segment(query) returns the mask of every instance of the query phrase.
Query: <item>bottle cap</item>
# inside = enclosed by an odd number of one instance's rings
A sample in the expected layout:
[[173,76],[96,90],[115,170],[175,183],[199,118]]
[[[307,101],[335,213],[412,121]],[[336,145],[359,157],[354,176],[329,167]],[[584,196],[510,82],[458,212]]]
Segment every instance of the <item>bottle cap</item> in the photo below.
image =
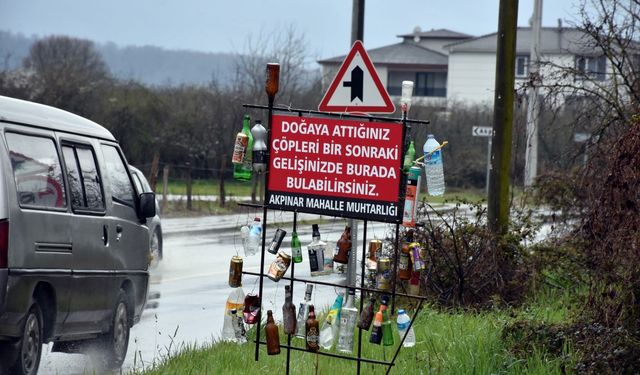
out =
[[405,312],[405,310],[403,309],[398,309],[398,315],[404,314]]
[[261,221],[262,220],[258,217],[257,217],[253,220],[257,221]]

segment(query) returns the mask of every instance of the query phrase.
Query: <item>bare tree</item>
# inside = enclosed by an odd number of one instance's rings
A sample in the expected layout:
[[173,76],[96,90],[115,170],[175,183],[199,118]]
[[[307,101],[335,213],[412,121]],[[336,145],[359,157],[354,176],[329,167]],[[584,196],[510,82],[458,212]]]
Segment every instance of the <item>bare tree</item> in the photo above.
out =
[[23,66],[32,72],[31,81],[33,100],[81,114],[88,114],[87,106],[96,90],[109,80],[108,70],[100,54],[96,51],[92,42],[63,36],[54,36],[39,40],[32,45],[29,55],[23,62]]

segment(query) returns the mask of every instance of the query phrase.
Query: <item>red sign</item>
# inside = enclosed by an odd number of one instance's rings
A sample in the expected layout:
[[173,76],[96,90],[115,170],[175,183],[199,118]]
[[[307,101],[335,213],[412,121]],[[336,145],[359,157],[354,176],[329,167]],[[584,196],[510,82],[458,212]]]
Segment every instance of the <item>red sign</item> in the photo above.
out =
[[395,112],[395,107],[383,85],[361,41],[356,41],[341,66],[320,103],[319,110],[323,111],[344,113],[348,112],[371,113],[391,113]]
[[403,175],[401,170],[403,125],[396,123],[368,122],[328,118],[320,118],[274,115],[271,128],[270,155],[267,194],[267,205],[272,208],[390,222],[396,222],[401,219],[400,200],[400,186]]

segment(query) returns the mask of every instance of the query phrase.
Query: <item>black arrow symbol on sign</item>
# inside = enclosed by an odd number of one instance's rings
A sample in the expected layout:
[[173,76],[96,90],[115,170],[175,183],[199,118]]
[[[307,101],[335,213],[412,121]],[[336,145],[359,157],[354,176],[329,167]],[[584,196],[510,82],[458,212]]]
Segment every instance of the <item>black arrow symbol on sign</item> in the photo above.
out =
[[342,83],[344,87],[351,87],[351,100],[352,102],[355,98],[359,98],[363,102],[363,70],[357,65],[351,72],[351,81],[349,82],[346,81]]

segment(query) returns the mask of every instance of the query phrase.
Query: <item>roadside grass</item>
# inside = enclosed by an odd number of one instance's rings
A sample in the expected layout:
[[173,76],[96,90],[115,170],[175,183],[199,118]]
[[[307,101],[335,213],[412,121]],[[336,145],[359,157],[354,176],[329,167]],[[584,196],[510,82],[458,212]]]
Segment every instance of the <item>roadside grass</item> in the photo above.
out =
[[[572,305],[566,300],[568,293],[553,291],[546,291],[528,303],[518,308],[508,308],[477,312],[457,310],[444,311],[433,307],[425,307],[414,324],[417,343],[414,348],[402,348],[391,374],[561,374],[566,372],[567,358],[572,359],[572,349],[566,346],[562,359],[546,353],[542,348],[536,348],[524,358],[515,358],[502,338],[502,329],[510,322],[526,319],[532,322],[568,322],[571,318]],[[227,342],[215,341],[198,348],[192,346],[182,348],[164,356],[163,361],[137,373],[147,375],[172,374],[242,374],[255,373],[276,374],[285,373],[286,349],[282,347],[281,354],[268,357],[265,346],[260,346],[260,361],[254,361],[255,346],[252,342],[255,337],[255,330],[249,330],[249,342],[242,345]],[[291,374],[347,374],[356,372],[356,362],[337,359],[306,352],[291,351]],[[391,348],[368,343],[369,332],[363,332],[363,357],[389,362],[400,339],[394,331],[396,345]],[[381,365],[362,363],[361,372],[367,374],[384,374],[387,368]],[[299,347],[305,346],[303,339],[292,338],[292,345]],[[354,348],[357,348],[358,337],[356,332]],[[281,343],[286,343],[286,336],[281,335]]]

